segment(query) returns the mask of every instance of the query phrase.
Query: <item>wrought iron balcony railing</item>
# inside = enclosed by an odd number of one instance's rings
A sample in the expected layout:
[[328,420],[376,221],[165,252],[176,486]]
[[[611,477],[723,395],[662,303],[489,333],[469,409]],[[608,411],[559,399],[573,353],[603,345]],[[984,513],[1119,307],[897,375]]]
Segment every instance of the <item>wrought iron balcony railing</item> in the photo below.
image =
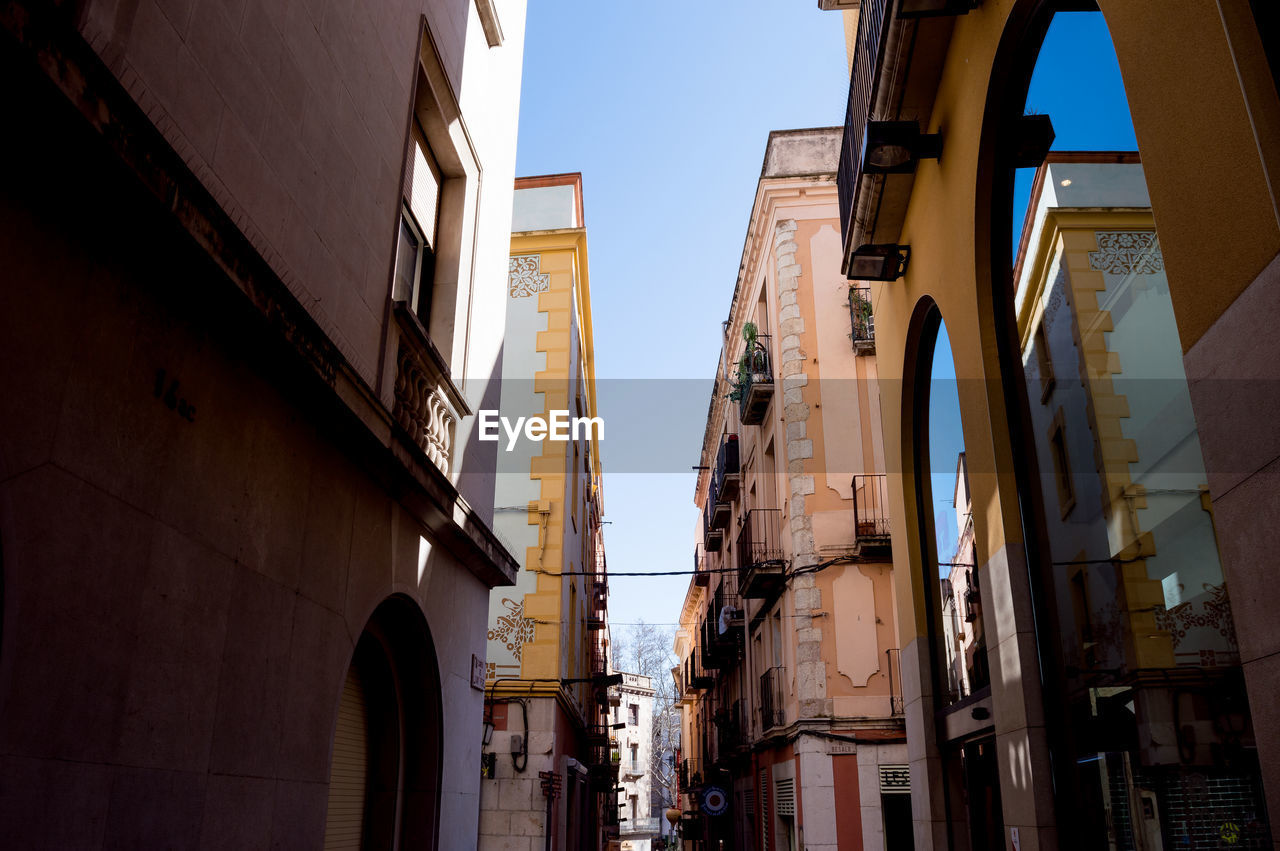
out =
[[869,287],[849,287],[849,302],[852,332],[851,337],[854,350],[856,354],[871,354],[875,352],[875,339],[874,322]]
[[715,502],[709,495],[704,506],[704,539],[706,552],[719,552],[724,542],[724,525],[717,525],[713,520]]
[[710,580],[710,574],[707,568],[707,556],[705,550],[704,544],[700,543],[695,545],[694,560],[694,581],[696,586],[703,587],[708,587]]
[[784,668],[776,666],[765,671],[760,678],[759,702],[762,734],[773,728],[785,725],[785,710],[783,684],[784,680]]
[[777,509],[752,509],[744,515],[736,544],[739,591],[744,598],[767,598],[780,591],[785,583],[785,560],[781,536],[781,511]]
[[687,758],[681,761],[678,774],[678,780],[681,791],[702,785],[703,781],[701,761],[696,758]]
[[890,538],[890,521],[888,510],[887,476],[883,474],[872,474],[868,475],[854,475],[853,481],[855,541],[861,548],[874,547],[888,547]]
[[763,422],[774,391],[774,380],[771,361],[769,335],[757,335],[754,340],[748,343],[738,365],[734,392],[739,403],[740,422],[745,425],[758,425]]
[[854,230],[853,221],[861,178],[862,148],[866,125],[874,102],[873,97],[887,30],[888,17],[887,12],[888,0],[863,0],[860,7],[858,25],[837,177],[837,184],[844,258],[848,257],[851,250],[858,247],[849,244]]
[[717,503],[728,505],[737,498],[740,481],[739,442],[737,433],[723,434],[718,451],[712,478],[710,491]]
[[736,649],[741,646],[744,640],[743,626],[744,612],[741,600],[737,594],[725,591],[725,584],[723,583],[716,588],[710,608],[710,640],[724,656],[725,651],[733,651],[729,657],[735,662],[737,657]]

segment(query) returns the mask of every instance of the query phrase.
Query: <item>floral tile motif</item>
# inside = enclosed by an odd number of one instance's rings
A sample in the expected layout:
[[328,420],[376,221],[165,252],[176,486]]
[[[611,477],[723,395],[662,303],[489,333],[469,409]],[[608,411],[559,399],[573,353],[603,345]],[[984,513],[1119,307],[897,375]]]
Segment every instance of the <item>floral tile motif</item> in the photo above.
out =
[[523,617],[523,602],[518,603],[510,598],[503,598],[502,605],[508,609],[507,614],[498,616],[495,626],[488,631],[487,636],[488,640],[501,642],[514,656],[517,661],[521,660],[522,646],[534,639],[534,620]]
[[1095,271],[1121,275],[1134,274],[1155,274],[1163,269],[1163,260],[1156,235],[1153,231],[1100,231],[1095,233],[1099,251],[1089,253],[1090,268]]
[[509,296],[513,298],[530,297],[549,289],[549,274],[540,272],[540,255],[517,255],[509,257]]

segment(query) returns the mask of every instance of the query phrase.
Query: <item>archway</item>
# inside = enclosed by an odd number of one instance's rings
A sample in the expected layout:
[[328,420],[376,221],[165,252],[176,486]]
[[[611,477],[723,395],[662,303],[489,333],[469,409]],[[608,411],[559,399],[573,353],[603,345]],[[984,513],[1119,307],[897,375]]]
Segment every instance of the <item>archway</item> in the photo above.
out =
[[405,847],[435,848],[438,834],[442,741],[442,712],[440,678],[428,625],[415,601],[396,594],[378,606],[356,644],[339,699],[332,747],[325,849]]
[[[1079,3],[1026,2],[1012,13],[993,68],[981,153],[977,237],[988,245],[1004,389],[1009,415],[1045,691],[1045,715],[1053,761],[1062,847],[1158,848],[1228,842],[1237,847],[1271,847],[1252,726],[1215,532],[1207,483],[1163,250],[1136,141],[1119,151],[1110,128],[1071,118],[1072,99],[1098,100],[1099,93],[1056,84],[1089,50],[1078,34],[1092,30],[1095,43],[1112,50],[1102,14]],[[1029,129],[1028,110],[1048,113],[1060,141],[1025,185],[1025,213],[1019,200],[1018,149]],[[1065,31],[1077,33],[1069,51],[1059,43]]]
[[982,591],[962,422],[959,386],[947,328],[939,308],[927,297],[918,305],[912,327],[912,355],[907,366],[912,389],[909,399],[913,484],[923,579],[923,614],[929,646],[928,661],[933,700],[928,702],[933,715],[943,787],[941,803],[952,849],[982,849],[1002,844],[1003,824]]

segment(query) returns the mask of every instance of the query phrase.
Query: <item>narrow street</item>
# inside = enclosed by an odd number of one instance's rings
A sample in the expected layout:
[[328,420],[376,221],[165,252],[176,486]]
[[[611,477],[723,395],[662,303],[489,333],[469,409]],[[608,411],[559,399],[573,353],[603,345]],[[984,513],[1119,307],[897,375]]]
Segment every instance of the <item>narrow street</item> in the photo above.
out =
[[430,849],[445,851],[1280,851],[1280,642],[1276,637],[1280,438],[1280,6],[1261,0],[861,0],[632,5],[513,0],[12,0],[0,10],[5,125],[0,213],[0,846],[18,849]]

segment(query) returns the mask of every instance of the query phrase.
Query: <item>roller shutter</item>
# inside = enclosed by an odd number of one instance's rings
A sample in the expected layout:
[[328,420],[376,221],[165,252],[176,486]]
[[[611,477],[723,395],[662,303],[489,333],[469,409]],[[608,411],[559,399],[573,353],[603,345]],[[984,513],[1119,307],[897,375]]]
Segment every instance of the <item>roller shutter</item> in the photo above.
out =
[[357,670],[353,665],[348,671],[338,711],[331,768],[324,848],[328,851],[341,851],[361,848],[369,763],[368,718],[364,689]]

